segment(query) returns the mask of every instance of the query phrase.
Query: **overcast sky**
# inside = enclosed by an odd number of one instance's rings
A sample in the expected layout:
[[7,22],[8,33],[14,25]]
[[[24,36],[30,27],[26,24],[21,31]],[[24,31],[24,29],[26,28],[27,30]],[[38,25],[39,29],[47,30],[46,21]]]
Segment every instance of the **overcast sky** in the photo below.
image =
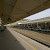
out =
[[47,9],[38,13],[32,15],[26,18],[23,19],[28,19],[33,20],[42,18],[50,16],[50,8]]

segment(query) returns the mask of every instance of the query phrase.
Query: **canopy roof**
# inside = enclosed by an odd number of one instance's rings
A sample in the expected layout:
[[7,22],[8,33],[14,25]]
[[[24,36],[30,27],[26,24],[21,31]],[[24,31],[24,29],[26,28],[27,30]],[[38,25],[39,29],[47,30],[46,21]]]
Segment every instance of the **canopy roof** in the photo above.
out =
[[17,21],[21,19],[29,16],[33,14],[41,11],[45,9],[50,8],[50,0],[0,0],[0,18],[2,18],[3,22],[3,24],[11,23]]

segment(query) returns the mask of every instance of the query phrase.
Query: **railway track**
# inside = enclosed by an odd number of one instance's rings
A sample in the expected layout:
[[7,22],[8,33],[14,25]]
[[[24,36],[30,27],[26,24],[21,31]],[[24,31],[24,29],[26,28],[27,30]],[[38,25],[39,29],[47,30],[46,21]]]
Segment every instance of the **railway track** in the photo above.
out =
[[15,28],[12,29],[22,34],[23,35],[28,37],[44,45],[50,47],[50,35],[37,32],[28,30],[21,29]]

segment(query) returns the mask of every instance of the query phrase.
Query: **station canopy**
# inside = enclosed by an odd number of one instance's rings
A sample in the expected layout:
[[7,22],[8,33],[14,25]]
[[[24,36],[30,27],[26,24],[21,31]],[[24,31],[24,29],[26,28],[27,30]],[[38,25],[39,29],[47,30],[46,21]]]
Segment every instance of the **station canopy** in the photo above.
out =
[[[0,17],[2,20],[3,24],[5,24],[12,23],[24,18],[36,13],[37,13],[48,8],[50,8],[50,0],[0,0]],[[47,11],[47,13],[48,13],[48,12]]]

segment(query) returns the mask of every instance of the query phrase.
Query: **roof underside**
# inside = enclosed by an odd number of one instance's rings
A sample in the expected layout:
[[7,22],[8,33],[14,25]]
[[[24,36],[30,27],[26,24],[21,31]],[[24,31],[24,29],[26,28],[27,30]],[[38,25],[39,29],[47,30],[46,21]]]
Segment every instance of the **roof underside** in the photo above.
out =
[[0,0],[0,18],[2,18],[4,24],[11,23],[17,21],[21,19],[29,16],[33,14],[41,11],[45,9],[50,8],[50,0]]

